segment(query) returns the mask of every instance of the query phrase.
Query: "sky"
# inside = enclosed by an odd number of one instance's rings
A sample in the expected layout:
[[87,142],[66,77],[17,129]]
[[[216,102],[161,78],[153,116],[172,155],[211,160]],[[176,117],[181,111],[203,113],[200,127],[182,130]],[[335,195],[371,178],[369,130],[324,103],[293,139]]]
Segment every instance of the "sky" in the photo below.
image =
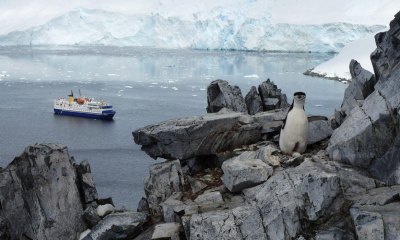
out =
[[31,27],[43,24],[55,17],[62,15],[68,12],[79,8],[100,9],[132,15],[137,14],[154,14],[158,13],[164,16],[178,16],[188,20],[193,19],[195,13],[201,13],[196,15],[197,17],[206,16],[211,9],[218,7],[251,17],[257,17],[268,16],[273,23],[321,24],[331,22],[345,22],[365,24],[367,25],[380,24],[387,25],[396,12],[400,10],[400,0],[333,0],[329,1],[319,0],[129,0],[67,0],[0,0],[0,35],[19,30],[25,30]]

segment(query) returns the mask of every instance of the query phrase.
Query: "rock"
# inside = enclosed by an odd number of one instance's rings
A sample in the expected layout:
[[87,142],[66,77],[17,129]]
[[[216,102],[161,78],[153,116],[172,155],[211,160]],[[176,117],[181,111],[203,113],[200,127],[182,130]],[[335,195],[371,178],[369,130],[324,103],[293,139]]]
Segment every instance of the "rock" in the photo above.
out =
[[148,221],[148,217],[145,213],[131,212],[125,212],[121,213],[113,213],[108,215],[102,220],[96,226],[92,228],[91,232],[83,240],[95,240],[118,239],[129,239],[134,237],[140,233],[142,229],[142,225]]
[[236,239],[267,239],[262,225],[262,220],[258,210],[256,207],[249,206],[239,207],[231,210],[219,211],[193,215],[190,221],[190,240],[201,239],[221,239],[225,240]]
[[78,181],[78,186],[82,196],[83,196],[83,200],[86,204],[94,201],[98,199],[97,189],[96,189],[88,160],[84,160],[79,164],[75,165]]
[[151,239],[167,239],[178,240],[180,239],[179,236],[182,229],[182,226],[178,223],[164,223],[162,224],[157,224],[154,231]]
[[254,86],[252,86],[250,90],[245,97],[245,101],[247,108],[249,114],[252,115],[256,114],[256,113],[264,111],[263,110],[263,106],[261,98],[258,92],[257,93],[257,88]]
[[192,177],[188,176],[187,175],[187,179],[190,185],[192,192],[193,193],[197,193],[206,188],[207,186],[208,185],[203,182]]
[[260,159],[264,162],[271,166],[275,168],[276,167],[280,166],[280,162],[281,160],[279,156],[277,155],[281,152],[280,151],[277,147],[272,144],[268,144],[267,146],[262,147],[255,152],[255,158]]
[[224,80],[219,79],[210,83],[207,89],[207,104],[208,102],[207,111],[209,113],[215,113],[223,108],[227,108],[232,110],[236,112],[247,112],[246,105],[240,89],[238,86],[230,86],[228,82]]
[[300,223],[304,224],[315,221],[322,217],[326,216],[332,203],[341,192],[340,179],[336,174],[337,170],[334,168],[322,163],[305,160],[300,166],[283,170],[274,175],[261,185],[251,188],[243,190],[247,200],[260,209],[260,213],[263,220],[263,225],[268,239],[287,239],[296,237],[300,232],[302,228]]
[[304,156],[300,155],[302,156],[299,156],[293,157],[287,160],[282,163],[282,167],[286,168],[289,167],[296,167],[300,165],[304,160]]
[[287,102],[287,98],[285,94],[282,94],[281,89],[278,89],[276,85],[268,79],[267,80],[263,82],[259,85],[258,89],[263,105],[264,112],[265,111],[267,111],[276,109],[285,108],[289,107],[289,104]]
[[316,143],[325,139],[331,136],[333,131],[331,125],[328,120],[318,120],[316,121],[309,121],[308,136],[308,142],[307,140],[308,145],[310,145]]
[[222,179],[226,187],[232,192],[236,192],[240,191],[245,188],[252,187],[261,183],[265,181],[272,175],[273,171],[272,167],[262,161],[263,160],[250,158],[248,159],[240,159],[234,158],[224,162],[222,165],[222,169],[224,173]]
[[101,217],[105,216],[106,215],[115,211],[115,209],[113,205],[109,204],[104,204],[106,205],[99,205],[96,210],[97,211],[97,215]]
[[166,121],[158,124],[149,126],[136,130],[133,134],[135,143],[142,145],[142,150],[154,158],[161,157],[169,159],[187,159],[199,156],[204,156],[211,155],[248,144],[255,143],[261,139],[260,124],[256,123],[248,124],[241,124],[239,121],[243,113],[228,113],[226,114],[209,114],[199,117],[184,118],[180,119]]
[[195,202],[199,204],[211,203],[216,204],[220,204],[224,202],[224,201],[220,192],[218,191],[214,191],[216,192],[210,192],[199,195],[194,201]]
[[84,231],[80,234],[78,239],[81,240],[85,238],[91,231],[92,230],[88,229]]
[[83,211],[81,199],[78,188],[76,184],[77,176],[71,161],[66,147],[54,144],[35,144],[27,147],[21,155],[17,157],[5,168],[0,171],[0,214],[8,221],[8,232],[11,239],[76,239],[81,232],[88,228],[82,218]]
[[176,161],[164,162],[151,165],[149,170],[150,174],[145,180],[144,185],[144,189],[146,194],[149,207],[151,214],[156,215],[161,215],[160,203],[164,201],[169,197],[175,192],[181,192],[184,184],[184,179],[181,168],[179,160],[174,160]]
[[383,240],[385,239],[384,234],[384,229],[382,216],[378,213],[369,212],[365,211],[361,211],[357,209],[351,209],[350,211],[353,218],[353,221],[355,225],[356,234],[358,239]]
[[[356,106],[360,106],[360,101],[362,101],[374,91],[374,85],[376,84],[376,80],[373,74],[366,70],[362,68],[360,64],[355,60],[351,60],[349,68],[352,80],[346,89],[344,95],[343,102],[341,106],[341,110],[345,116],[349,115],[350,111]],[[339,122],[340,125],[343,122]]]
[[96,225],[100,222],[101,219],[96,208],[92,206],[86,208],[83,214],[83,217],[90,228]]
[[7,220],[1,215],[3,214],[0,214],[0,239],[9,240],[11,240],[9,228]]
[[142,197],[138,204],[137,212],[141,212],[149,214],[150,212],[148,203],[146,198]]
[[182,201],[174,199],[175,198],[168,198],[168,199],[160,204],[160,205],[162,208],[163,218],[164,222],[179,222],[179,218],[178,217],[175,213],[175,207],[178,206],[184,205],[184,203]]
[[398,114],[399,110],[400,102],[399,92],[400,88],[400,65],[397,63],[400,56],[399,36],[400,26],[399,24],[400,14],[396,14],[395,19],[391,22],[389,31],[377,34],[375,37],[377,48],[371,55],[371,59],[374,70],[376,82],[374,86],[374,91],[366,97],[361,106],[356,106],[351,110],[341,126],[334,131],[330,140],[328,148],[329,156],[331,159],[367,169],[377,178],[390,184],[396,184],[400,183],[397,176],[400,171],[400,162],[399,158],[394,156],[397,152],[399,140],[398,141],[400,131],[398,125],[400,118]]

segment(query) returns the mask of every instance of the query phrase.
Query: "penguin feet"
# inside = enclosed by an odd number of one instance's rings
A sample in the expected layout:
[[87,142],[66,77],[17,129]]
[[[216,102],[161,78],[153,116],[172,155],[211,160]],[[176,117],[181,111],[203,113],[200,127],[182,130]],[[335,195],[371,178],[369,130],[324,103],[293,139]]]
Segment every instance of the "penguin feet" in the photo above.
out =
[[297,157],[301,156],[301,154],[297,152],[293,152],[292,155],[292,157]]

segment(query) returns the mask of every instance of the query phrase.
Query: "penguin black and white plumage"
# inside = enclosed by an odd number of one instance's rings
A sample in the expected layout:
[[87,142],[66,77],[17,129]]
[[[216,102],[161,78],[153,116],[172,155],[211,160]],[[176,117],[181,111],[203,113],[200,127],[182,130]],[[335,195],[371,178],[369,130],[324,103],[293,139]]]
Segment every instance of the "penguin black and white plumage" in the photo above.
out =
[[305,112],[304,107],[306,95],[304,92],[295,92],[292,104],[288,112],[282,128],[280,133],[279,144],[281,150],[284,154],[293,155],[299,155],[305,152],[307,146],[308,132],[308,119]]

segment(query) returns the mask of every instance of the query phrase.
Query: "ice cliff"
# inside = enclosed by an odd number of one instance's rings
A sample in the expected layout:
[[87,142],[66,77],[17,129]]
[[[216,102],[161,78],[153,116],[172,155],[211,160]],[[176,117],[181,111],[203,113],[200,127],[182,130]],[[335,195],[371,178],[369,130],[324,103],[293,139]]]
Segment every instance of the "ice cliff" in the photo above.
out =
[[174,17],[165,17],[159,14],[129,15],[101,10],[79,9],[71,11],[59,17],[52,19],[45,24],[22,31],[16,31],[0,37],[0,45],[6,46],[15,45],[96,45],[129,46],[164,48],[176,49],[175,48],[240,50],[253,51],[286,51],[319,52],[338,52],[348,43],[384,28],[384,26],[377,25],[369,26],[359,24],[343,23],[330,23],[315,25],[308,24],[304,25],[281,23],[272,23],[268,15],[248,16],[237,11],[220,8],[215,8],[206,15],[202,14],[194,14],[192,18]]

